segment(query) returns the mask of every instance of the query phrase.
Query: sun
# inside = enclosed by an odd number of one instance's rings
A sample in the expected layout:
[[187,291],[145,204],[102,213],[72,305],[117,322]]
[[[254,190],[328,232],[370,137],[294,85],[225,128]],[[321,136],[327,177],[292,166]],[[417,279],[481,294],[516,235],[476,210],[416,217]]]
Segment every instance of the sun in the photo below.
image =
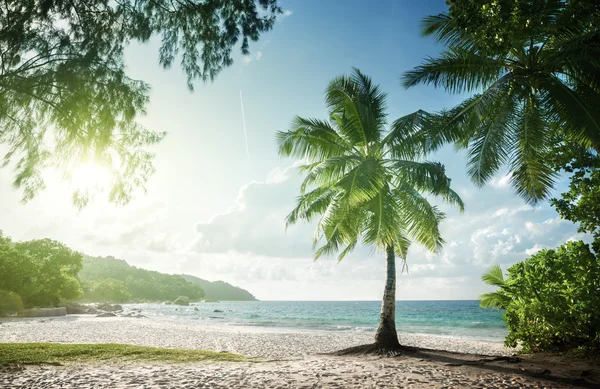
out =
[[71,184],[76,188],[80,190],[100,190],[107,187],[111,181],[111,173],[104,167],[92,162],[85,162],[73,169],[71,180]]

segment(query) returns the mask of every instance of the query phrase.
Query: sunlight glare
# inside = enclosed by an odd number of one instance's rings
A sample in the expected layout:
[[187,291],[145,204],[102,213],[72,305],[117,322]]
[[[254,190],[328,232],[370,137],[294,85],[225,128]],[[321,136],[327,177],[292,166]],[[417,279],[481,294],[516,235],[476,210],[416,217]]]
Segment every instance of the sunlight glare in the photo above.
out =
[[111,174],[106,168],[92,162],[85,162],[73,170],[71,181],[72,185],[77,188],[82,190],[103,189],[109,185],[111,180]]

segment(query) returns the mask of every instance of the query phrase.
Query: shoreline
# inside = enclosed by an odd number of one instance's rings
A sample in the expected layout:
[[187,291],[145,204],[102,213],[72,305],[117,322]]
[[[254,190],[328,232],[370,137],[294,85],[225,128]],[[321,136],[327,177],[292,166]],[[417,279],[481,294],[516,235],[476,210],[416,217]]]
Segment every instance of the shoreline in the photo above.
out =
[[[43,342],[66,343],[116,343],[169,348],[200,349],[216,351],[226,351],[259,358],[301,358],[311,355],[333,352],[358,345],[372,343],[374,334],[365,332],[302,330],[283,328],[228,325],[216,322],[171,320],[162,318],[98,317],[87,315],[69,315],[62,317],[32,318],[13,318],[0,320],[0,343],[20,343]],[[505,356],[514,354],[517,350],[506,348],[501,343],[443,336],[399,332],[400,341],[403,345],[428,349],[478,355]]]
[[[0,366],[0,387],[29,388],[45,387],[78,388],[154,388],[173,387],[189,389],[202,387],[211,388],[386,388],[409,387],[423,388],[462,387],[529,388],[555,388],[592,387],[597,383],[597,368],[585,361],[576,367],[573,360],[500,357],[513,354],[515,350],[505,348],[497,343],[469,341],[430,335],[399,334],[402,344],[419,348],[392,358],[369,356],[338,356],[324,354],[373,341],[373,334],[332,333],[312,331],[296,332],[268,329],[245,328],[143,318],[119,317],[91,317],[87,315],[70,315],[65,317],[0,319],[0,343],[30,343],[41,342],[82,344],[119,343],[158,347],[224,351],[251,357],[251,361],[175,363],[152,361],[65,362],[54,365]],[[591,371],[582,382],[579,375]],[[431,351],[431,347],[450,351]]]

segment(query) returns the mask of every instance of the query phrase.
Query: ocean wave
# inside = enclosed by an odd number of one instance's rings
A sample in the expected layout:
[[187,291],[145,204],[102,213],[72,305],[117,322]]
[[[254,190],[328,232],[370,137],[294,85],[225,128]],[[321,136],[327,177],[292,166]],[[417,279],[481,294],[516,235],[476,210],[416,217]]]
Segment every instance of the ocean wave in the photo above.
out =
[[355,327],[354,330],[356,332],[375,332],[377,329],[377,327],[365,326],[367,327]]
[[504,324],[502,323],[501,325],[498,323],[483,322],[479,321],[475,321],[470,323],[470,327],[473,328],[504,328]]
[[343,330],[341,331],[347,330],[351,330],[354,328],[351,326],[343,325],[339,325],[335,327],[338,330]]

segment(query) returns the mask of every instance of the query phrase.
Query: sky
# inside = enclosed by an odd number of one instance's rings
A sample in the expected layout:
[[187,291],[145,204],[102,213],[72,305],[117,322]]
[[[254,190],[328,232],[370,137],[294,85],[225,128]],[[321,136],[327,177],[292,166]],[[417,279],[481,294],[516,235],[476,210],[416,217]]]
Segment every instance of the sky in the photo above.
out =
[[[340,263],[334,258],[312,259],[312,238],[314,225],[301,224],[285,229],[284,217],[293,208],[301,180],[293,160],[280,158],[276,152],[275,131],[287,130],[294,116],[327,118],[322,94],[331,78],[350,72],[355,66],[368,75],[388,93],[388,121],[420,109],[433,111],[454,106],[464,97],[426,86],[404,90],[398,82],[402,73],[418,65],[425,56],[435,56],[443,47],[420,34],[420,19],[446,10],[445,0],[419,2],[394,0],[368,3],[360,0],[332,1],[281,1],[285,11],[272,30],[250,46],[250,56],[236,56],[234,65],[222,71],[213,83],[196,85],[194,93],[187,91],[185,74],[176,66],[166,71],[158,65],[158,40],[126,48],[126,60],[129,76],[148,82],[152,88],[147,114],[138,120],[149,129],[169,133],[162,143],[154,148],[156,173],[149,182],[147,193],[140,193],[124,208],[109,204],[99,197],[82,211],[72,205],[68,184],[48,176],[47,189],[27,204],[21,204],[21,193],[12,189],[12,172],[8,167],[0,170],[0,229],[15,240],[52,238],[88,255],[119,257],[138,267],[169,273],[186,273],[210,280],[223,280],[247,289],[261,300],[379,300],[384,290],[385,254],[360,246]],[[547,202],[532,208],[515,195],[503,168],[485,188],[474,187],[465,173],[465,155],[447,147],[429,158],[444,163],[454,186],[467,205],[463,214],[440,203],[447,216],[440,228],[447,245],[436,256],[413,244],[408,254],[408,272],[398,273],[397,296],[399,300],[476,299],[480,293],[490,290],[479,278],[492,264],[499,263],[503,269],[544,248],[553,248],[568,240],[584,238],[571,223],[560,219]],[[566,191],[565,179],[557,184],[556,194]],[[240,93],[243,97],[244,125]]]

